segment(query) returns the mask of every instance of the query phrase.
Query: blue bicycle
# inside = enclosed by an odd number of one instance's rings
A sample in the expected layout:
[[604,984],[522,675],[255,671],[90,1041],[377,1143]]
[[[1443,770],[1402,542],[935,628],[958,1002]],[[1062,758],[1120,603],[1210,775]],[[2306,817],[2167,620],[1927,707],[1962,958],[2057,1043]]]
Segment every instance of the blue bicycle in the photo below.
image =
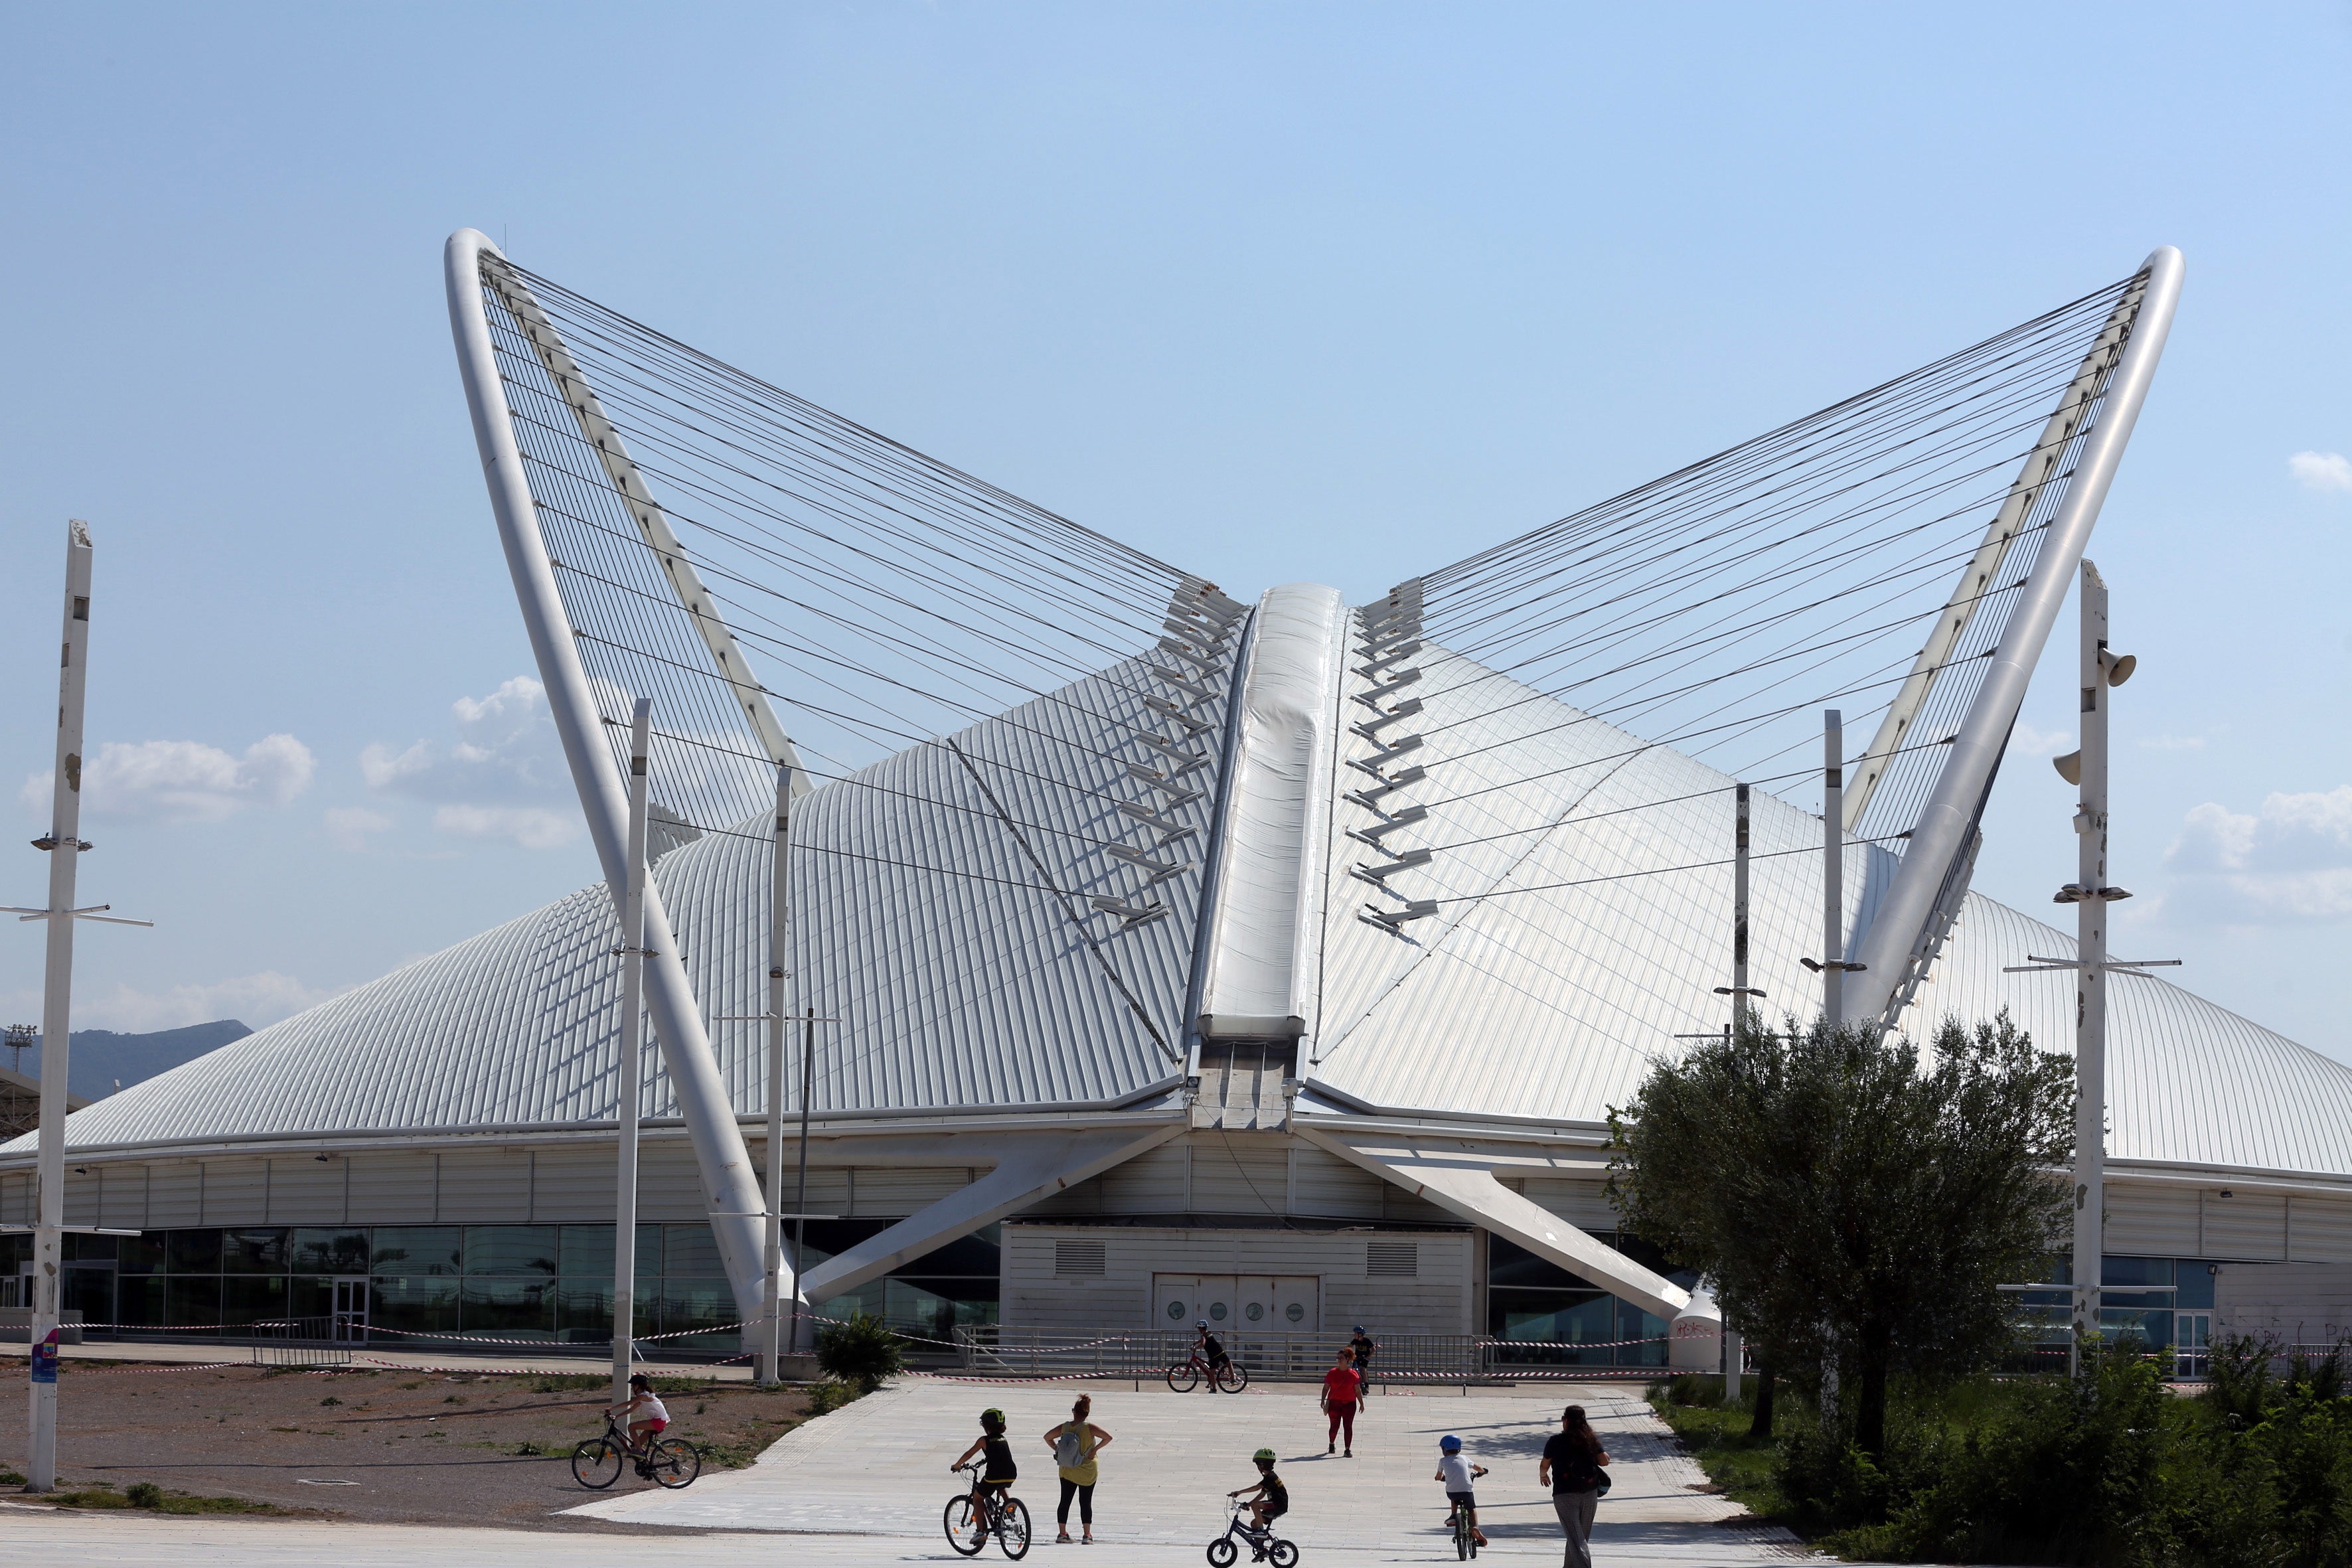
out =
[[1248,1505],[1235,1500],[1227,1504],[1233,1512],[1225,1532],[1207,1545],[1205,1556],[1213,1568],[1229,1568],[1238,1558],[1239,1544],[1245,1543],[1252,1549],[1252,1561],[1273,1563],[1273,1568],[1293,1568],[1299,1559],[1298,1547],[1290,1541],[1276,1537],[1270,1529],[1257,1529],[1248,1521]]

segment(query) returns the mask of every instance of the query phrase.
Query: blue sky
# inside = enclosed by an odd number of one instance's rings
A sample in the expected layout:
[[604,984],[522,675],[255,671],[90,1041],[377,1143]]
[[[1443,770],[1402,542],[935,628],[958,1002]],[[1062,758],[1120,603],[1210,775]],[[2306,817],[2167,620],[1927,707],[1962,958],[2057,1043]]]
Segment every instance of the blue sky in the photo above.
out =
[[[2143,662],[2117,705],[2115,858],[2125,956],[2184,957],[2183,983],[2327,1053],[2352,1060],[2336,968],[2352,918],[2352,383],[2348,383],[2352,15],[2339,5],[1609,8],[1333,5],[10,6],[0,16],[3,468],[0,479],[0,805],[29,838],[45,823],[57,587],[65,518],[89,518],[99,543],[85,898],[159,921],[153,932],[84,928],[78,1025],[146,1029],[228,1015],[261,1024],[593,879],[496,545],[449,348],[438,246],[455,226],[481,226],[523,263],[770,379],[1244,594],[1305,577],[1363,596],[1914,366],[2126,274],[2158,243],[2184,248],[2189,283],[2164,367],[2092,549],[2115,591],[2116,642]],[[2029,755],[2004,771],[1977,886],[2037,913],[2073,868],[2070,791]],[[2071,615],[2024,713],[2021,752],[2070,749]],[[31,926],[0,945],[0,1012],[37,1017],[40,942]],[[20,848],[0,891],[37,902],[44,863]]]

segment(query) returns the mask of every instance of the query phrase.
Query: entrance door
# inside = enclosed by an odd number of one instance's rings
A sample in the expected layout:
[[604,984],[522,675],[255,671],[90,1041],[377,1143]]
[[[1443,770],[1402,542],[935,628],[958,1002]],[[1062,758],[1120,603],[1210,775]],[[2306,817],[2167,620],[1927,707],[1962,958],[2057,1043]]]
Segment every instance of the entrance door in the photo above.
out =
[[2185,1379],[2203,1380],[2207,1373],[2210,1314],[2202,1312],[2176,1313],[2176,1376]]
[[368,1330],[369,1279],[363,1276],[342,1276],[334,1280],[331,1338],[335,1343],[366,1343]]
[[1232,1331],[1236,1322],[1236,1281],[1234,1276],[1212,1276],[1154,1274],[1155,1327],[1166,1331],[1190,1333],[1195,1321],[1205,1319],[1221,1337]]
[[1195,1321],[1205,1318],[1223,1339],[1233,1334],[1312,1333],[1319,1331],[1319,1277],[1154,1275],[1155,1328],[1189,1331]]

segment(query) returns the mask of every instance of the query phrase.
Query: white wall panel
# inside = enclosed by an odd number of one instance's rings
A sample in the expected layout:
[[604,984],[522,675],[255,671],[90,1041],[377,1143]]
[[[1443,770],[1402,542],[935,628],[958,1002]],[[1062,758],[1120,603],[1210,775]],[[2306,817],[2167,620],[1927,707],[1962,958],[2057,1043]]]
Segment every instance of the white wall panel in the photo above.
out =
[[190,1227],[203,1225],[203,1192],[205,1173],[203,1163],[194,1161],[167,1161],[152,1163],[149,1183],[148,1226],[154,1228]]
[[106,1166],[89,1166],[86,1173],[79,1173],[71,1165],[67,1168],[65,1179],[64,1223],[69,1226],[95,1226],[100,1223],[101,1190],[106,1173]]
[[460,1148],[440,1152],[438,1219],[444,1223],[524,1223],[529,1219],[530,1163],[527,1153],[499,1148]]
[[2298,1196],[2290,1199],[2289,1224],[2292,1257],[2296,1260],[2325,1263],[2352,1263],[2352,1203]]
[[617,1152],[613,1146],[603,1144],[556,1145],[537,1150],[534,1162],[531,1217],[537,1223],[613,1224],[617,1180]]
[[111,1228],[146,1228],[146,1209],[148,1166],[142,1163],[109,1165],[101,1191],[100,1225]]
[[2290,1343],[2308,1345],[2329,1344],[2352,1333],[2352,1268],[2342,1264],[2223,1264],[2215,1279],[2215,1334],[2271,1335]]
[[[349,1223],[356,1225],[402,1225],[432,1223],[437,1218],[437,1157],[434,1152],[418,1151],[359,1152],[347,1155],[350,1200]],[[159,1192],[163,1177],[159,1167],[157,1180]]]
[[2105,1186],[2105,1250],[2111,1254],[2185,1257],[2200,1257],[2199,1193],[2191,1187],[2117,1183]]
[[641,1222],[681,1223],[707,1218],[709,1207],[690,1143],[683,1137],[646,1142],[641,1147],[639,1164],[638,1215]]
[[1373,1174],[1316,1146],[1301,1143],[1293,1148],[1291,1159],[1291,1193],[1288,1211],[1297,1215],[1354,1219],[1378,1219],[1385,1213],[1387,1182]]
[[31,1177],[25,1174],[0,1175],[0,1224],[32,1224]]
[[203,1162],[203,1226],[250,1226],[267,1223],[268,1162],[258,1157],[214,1159]]
[[2203,1193],[2203,1256],[2221,1259],[2282,1260],[2285,1254],[2285,1198],[2276,1194],[2239,1192],[2224,1199],[2216,1189]]
[[274,1156],[268,1161],[268,1222],[274,1225],[330,1226],[343,1223],[348,1176],[345,1161],[337,1157],[322,1163],[310,1155]]
[[1619,1227],[1619,1216],[1606,1197],[1602,1180],[1537,1176],[1506,1181],[1502,1184],[1520,1191],[1528,1200],[1570,1224],[1591,1233],[1612,1232]]
[[1192,1138],[1192,1183],[1190,1212],[1202,1215],[1229,1215],[1273,1217],[1286,1213],[1289,1184],[1287,1148],[1283,1142],[1210,1136]]
[[853,1170],[850,1213],[859,1216],[908,1216],[961,1190],[982,1173],[965,1167],[925,1168],[858,1167]]
[[1099,1179],[1105,1213],[1134,1215],[1172,1215],[1184,1211],[1188,1147],[1181,1140],[1158,1146],[1104,1173]]

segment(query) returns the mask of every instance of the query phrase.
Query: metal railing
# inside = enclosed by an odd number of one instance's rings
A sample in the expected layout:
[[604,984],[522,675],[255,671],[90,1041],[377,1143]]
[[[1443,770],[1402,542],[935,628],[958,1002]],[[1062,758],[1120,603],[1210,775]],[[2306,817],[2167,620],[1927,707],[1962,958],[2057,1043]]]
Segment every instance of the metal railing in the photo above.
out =
[[352,1362],[352,1335],[348,1325],[331,1317],[284,1321],[253,1325],[252,1363],[265,1366],[310,1368],[348,1365]]
[[[953,1330],[962,1369],[978,1376],[1160,1378],[1192,1354],[1193,1332],[1183,1330],[1047,1330],[999,1325],[969,1325]],[[1662,1376],[1663,1366],[1616,1363],[1605,1359],[1580,1365],[1575,1353],[1494,1342],[1468,1334],[1400,1334],[1382,1336],[1370,1369],[1370,1383],[1466,1383],[1532,1378]],[[1333,1331],[1220,1331],[1218,1337],[1228,1353],[1257,1381],[1313,1382],[1329,1369],[1348,1335]],[[1613,1346],[1597,1345],[1589,1350],[1603,1358],[1612,1355]]]

